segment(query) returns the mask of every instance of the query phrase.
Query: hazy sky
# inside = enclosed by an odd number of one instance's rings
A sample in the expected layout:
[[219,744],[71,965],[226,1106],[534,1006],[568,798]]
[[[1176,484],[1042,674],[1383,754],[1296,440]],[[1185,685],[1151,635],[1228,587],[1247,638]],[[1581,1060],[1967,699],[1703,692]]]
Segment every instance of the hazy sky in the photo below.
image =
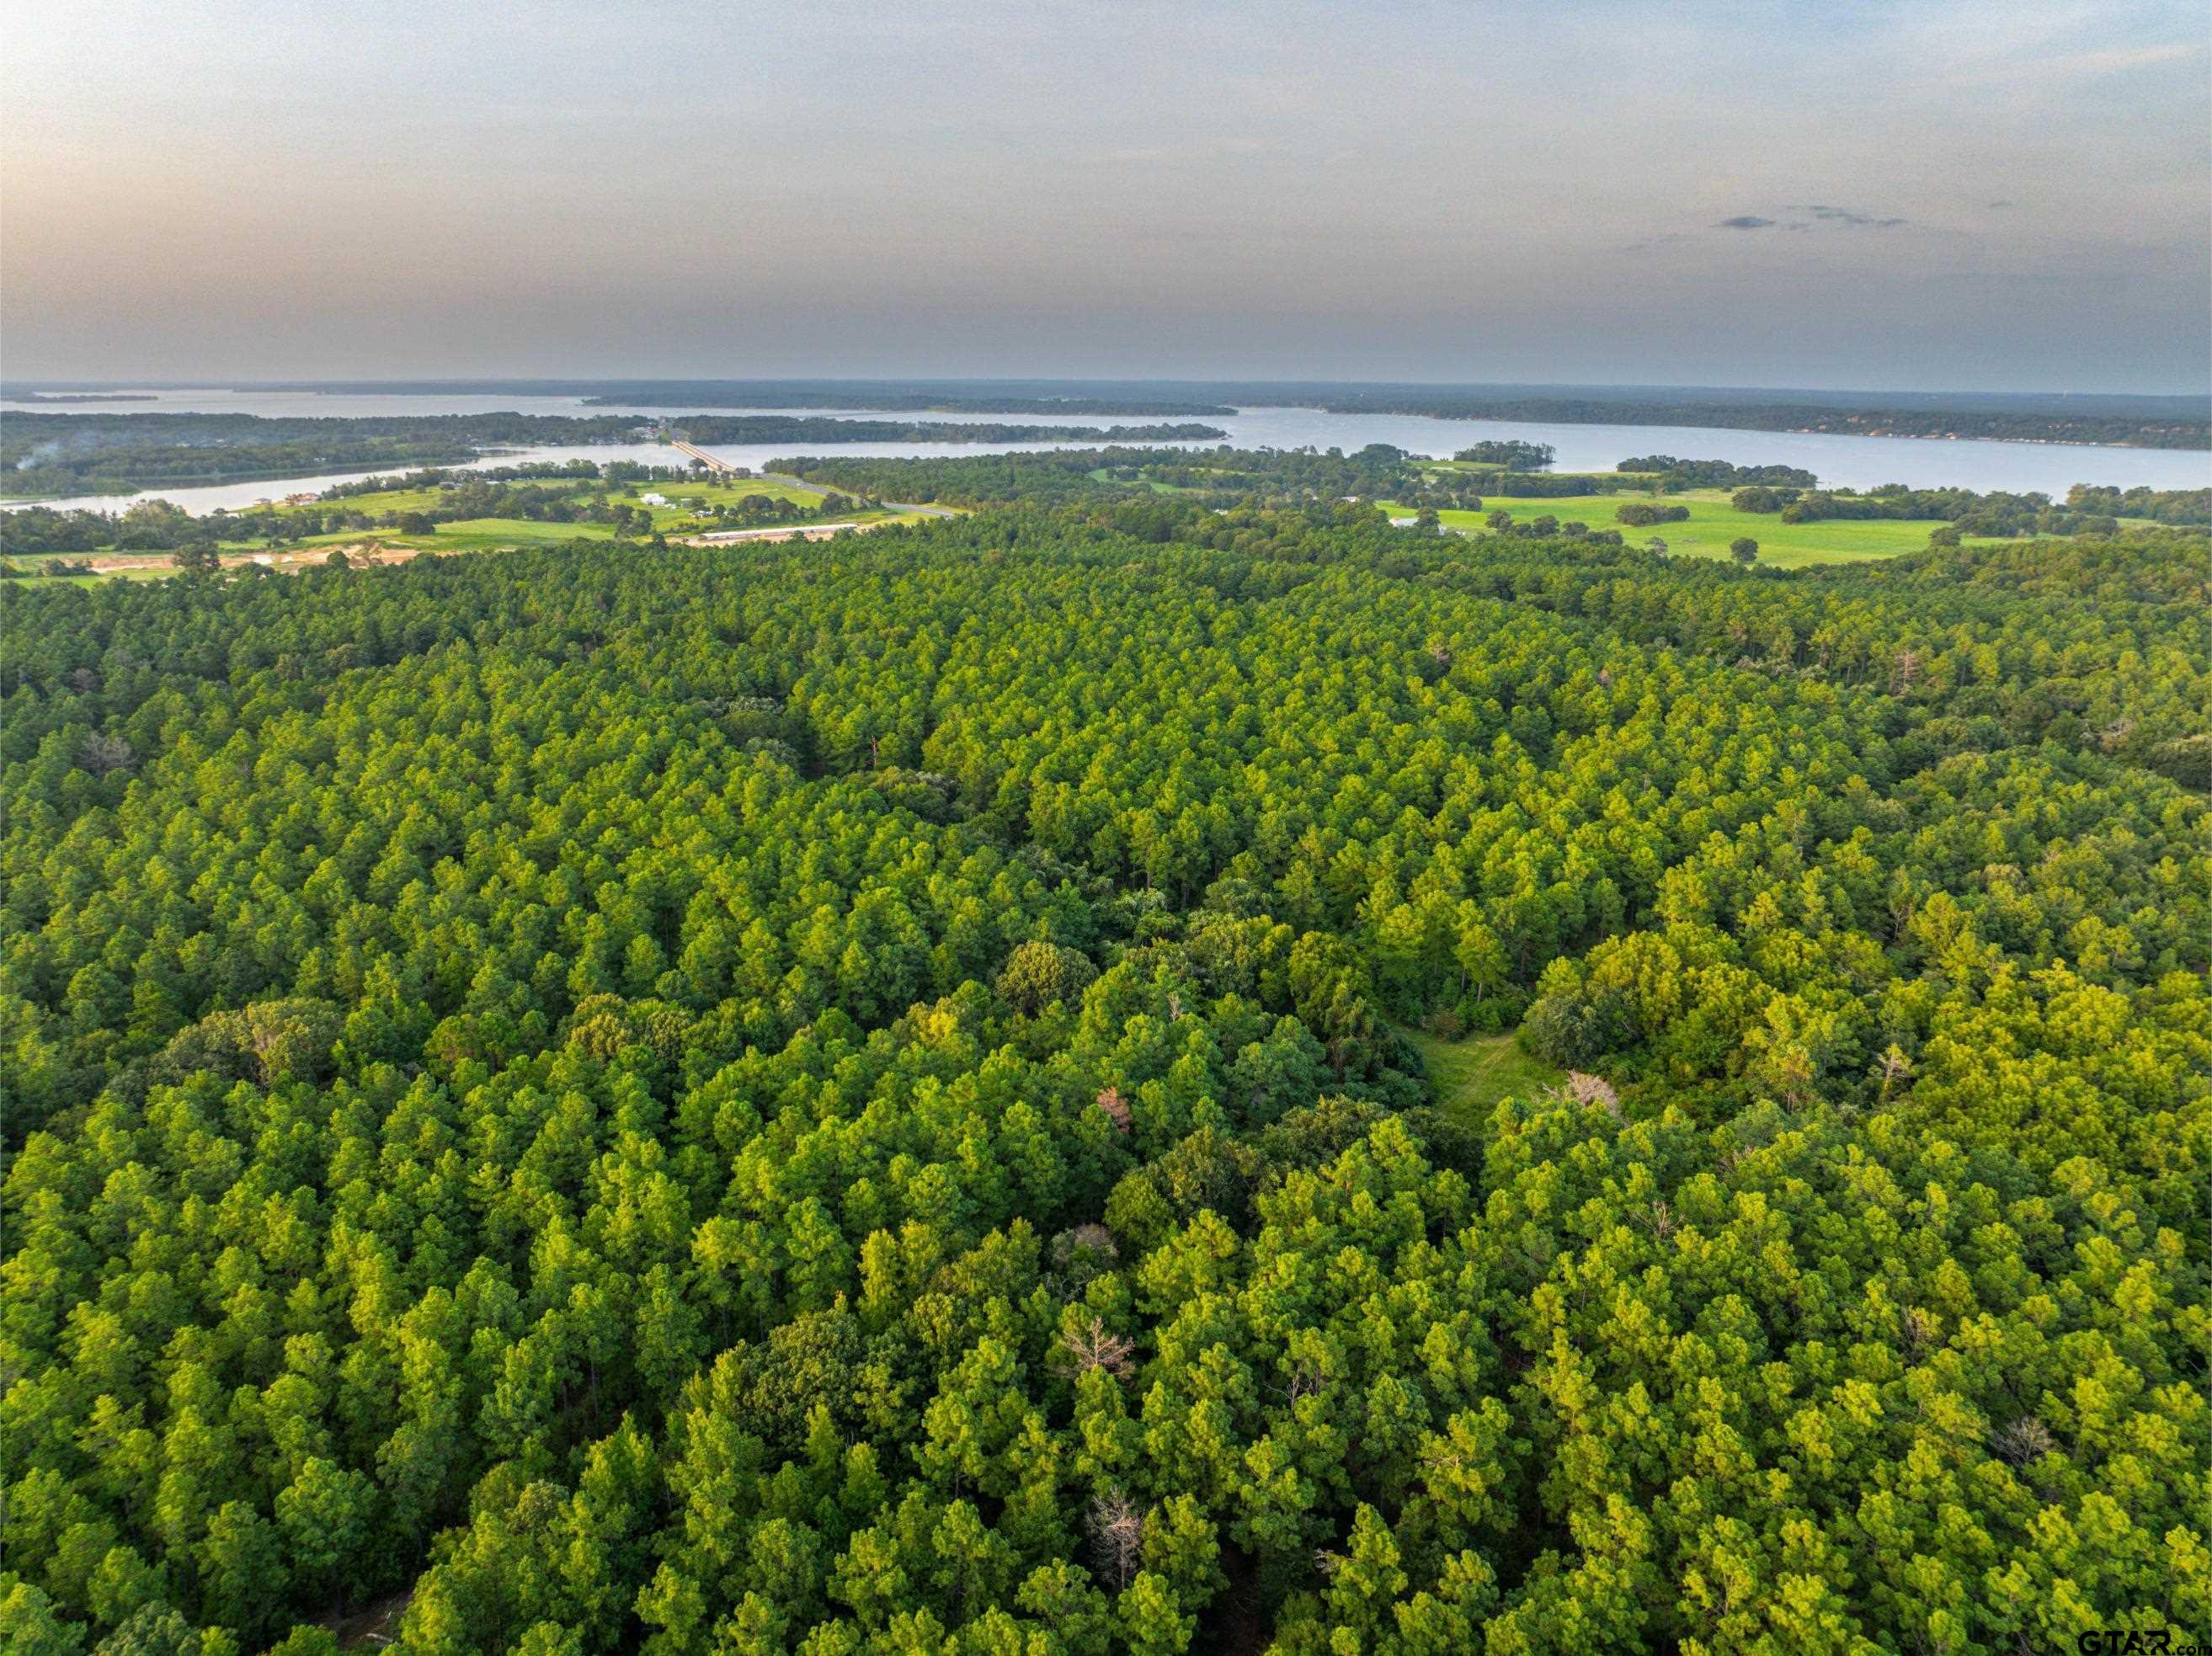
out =
[[2212,70],[2203,0],[1889,3],[1139,3],[415,4],[10,0],[0,34],[0,372],[15,378],[866,374],[1205,375],[1724,383],[1871,387],[2197,391],[2208,384]]

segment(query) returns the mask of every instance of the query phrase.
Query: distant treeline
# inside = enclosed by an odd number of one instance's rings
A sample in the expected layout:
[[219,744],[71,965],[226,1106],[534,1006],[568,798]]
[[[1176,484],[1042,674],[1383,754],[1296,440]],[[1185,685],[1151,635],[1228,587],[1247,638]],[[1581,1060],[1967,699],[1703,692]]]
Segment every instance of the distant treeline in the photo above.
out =
[[1546,498],[1620,493],[1650,493],[1658,486],[1653,479],[1601,473],[1580,474],[1536,473],[1501,470],[1429,474],[1427,479],[1395,497],[1412,504],[1429,504],[1461,509],[1480,509],[1467,503],[1468,498],[1492,493],[1528,498]]
[[434,488],[465,476],[489,482],[539,481],[568,479],[584,482],[598,479],[627,482],[651,480],[680,480],[690,476],[689,464],[657,467],[626,461],[594,462],[580,458],[566,461],[523,461],[506,466],[471,468],[465,473],[438,468],[423,469],[399,475],[372,475],[340,481],[320,491],[317,499],[327,501],[396,490]]
[[1224,446],[1208,452],[1172,452],[1133,467],[1126,463],[1108,468],[1107,476],[1115,482],[1140,481],[1182,490],[1194,490],[1205,505],[1225,506],[1255,499],[1331,500],[1346,497],[1374,498],[1389,495],[1405,484],[1411,458],[1404,450],[1376,443],[1350,454],[1311,449],[1238,451]]
[[741,382],[641,382],[615,386],[583,399],[586,406],[771,409],[848,408],[870,411],[1176,417],[1231,416],[1236,408],[1216,403],[1167,398],[953,394],[923,390],[871,391],[830,386],[754,385]]
[[1817,486],[1818,477],[1809,470],[1780,464],[1742,465],[1723,460],[1695,460],[1662,454],[1626,458],[1617,464],[1616,470],[1622,473],[1656,474],[1661,488],[1735,488],[1759,484],[1810,488]]
[[974,506],[1018,500],[1055,501],[1079,496],[1126,493],[1127,486],[1092,478],[1092,470],[1123,464],[1133,474],[1146,463],[1178,452],[1110,448],[1065,450],[927,458],[804,456],[771,460],[766,470],[877,499]]
[[[1146,389],[1187,396],[1213,397],[1245,407],[1263,404],[1318,407],[1338,400],[1371,409],[1411,398],[1470,397],[1488,400],[1576,400],[1620,409],[1641,404],[1750,408],[1782,405],[1836,410],[2033,414],[2202,421],[2212,415],[2212,402],[2203,394],[2092,394],[2034,392],[1921,391],[1632,384],[1571,385],[1522,382],[1414,383],[1317,381],[1269,382],[1212,380],[1154,383]],[[1079,389],[1101,394],[1135,389],[1133,383],[1087,382]]]
[[261,540],[270,544],[296,543],[325,533],[387,531],[409,536],[433,533],[439,524],[494,518],[540,522],[615,525],[618,532],[650,533],[652,513],[627,500],[611,500],[596,489],[584,494],[575,483],[489,482],[470,476],[420,506],[372,512],[337,503],[194,516],[166,500],[137,501],[120,514],[30,507],[9,514],[0,528],[0,548],[9,556],[64,555],[94,551],[151,552]]
[[[1163,417],[1224,416],[1237,411],[1233,400],[1176,382],[994,379],[548,379],[240,382],[228,389],[346,395],[374,394],[574,397],[589,406],[781,409],[839,409],[889,411],[1033,414]],[[1252,400],[1282,402],[1281,396]]]
[[2111,486],[2075,485],[2069,490],[2065,505],[2077,510],[2106,513],[2115,516],[2148,519],[2167,525],[2202,525],[2212,524],[2212,488],[2187,490],[2156,490],[2142,485],[2123,490]]
[[544,416],[496,413],[361,417],[275,417],[230,413],[11,414],[0,428],[0,486],[17,495],[61,494],[282,477],[324,470],[444,464],[467,460],[485,448],[538,444],[612,444],[634,440],[640,423],[634,417]]
[[2212,422],[2203,417],[2033,413],[1999,409],[1841,408],[1809,403],[1738,404],[1702,401],[1607,401],[1576,397],[1507,397],[1407,386],[1330,396],[1315,404],[1329,412],[1408,414],[1438,418],[1579,424],[1651,425],[1906,437],[1967,438],[2176,449],[2212,449]]
[[[279,417],[228,413],[33,414],[11,414],[0,429],[0,487],[24,497],[283,478],[329,470],[448,464],[471,459],[486,449],[553,444],[609,445],[637,440],[641,422],[633,416],[553,416],[509,412],[359,417]],[[1107,428],[935,422],[876,422],[787,416],[707,416],[684,422],[689,434],[700,442],[994,442],[1057,440],[1084,442],[1207,440],[1226,434],[1216,427],[1197,423]]]
[[1942,520],[1963,534],[1997,537],[2024,534],[2111,534],[2118,531],[2122,516],[2145,519],[2166,525],[2202,525],[2212,522],[2212,489],[2159,491],[2139,487],[2127,491],[2076,484],[2061,505],[2041,493],[1978,492],[1960,488],[1914,489],[1893,483],[1867,491],[1780,488],[1756,486],[1737,490],[1731,503],[1744,512],[1777,513],[1785,524],[1846,519]]
[[1483,441],[1455,452],[1455,461],[1499,466],[1512,471],[1541,470],[1552,466],[1557,454],[1554,446],[1508,440]]
[[1242,451],[1225,446],[1196,451],[1112,447],[940,458],[801,457],[771,461],[768,469],[877,499],[944,502],[973,507],[1011,500],[1062,500],[1082,495],[1108,496],[1161,488],[1189,492],[1182,497],[1193,504],[1220,506],[1249,499],[1312,500],[1385,498],[1413,480],[1404,450],[1376,445],[1349,456],[1310,449]]
[[700,444],[787,442],[832,444],[873,442],[990,443],[1041,441],[1130,443],[1218,440],[1227,435],[1221,428],[1200,423],[1102,427],[997,423],[979,422],[867,421],[788,415],[687,416],[682,422],[683,433]]
[[137,502],[120,514],[81,510],[61,512],[45,507],[30,507],[0,514],[0,553],[10,557],[56,557],[111,549],[173,550],[185,546],[215,543],[238,531],[222,516],[193,517],[170,502],[158,500]]
[[[612,525],[617,536],[650,536],[654,529],[653,514],[637,501],[610,496],[600,480],[490,481],[475,473],[461,473],[440,484],[432,499],[418,507],[372,512],[347,507],[342,502],[263,510],[210,520],[223,525],[223,538],[295,542],[321,534],[387,529],[410,535],[431,534],[440,524],[513,519],[536,523]],[[700,520],[755,525],[814,519],[850,509],[848,501],[829,494],[805,504],[763,491],[714,506],[699,499],[696,514]]]
[[0,391],[0,400],[25,404],[65,404],[139,403],[156,401],[156,397],[150,393]]
[[238,389],[571,396],[594,402],[778,408],[857,408],[894,410],[1213,416],[1254,406],[1313,407],[1333,412],[1415,414],[1443,418],[1653,425],[1924,437],[1960,437],[2183,449],[2212,449],[2212,402],[2201,396],[1817,391],[1791,388],[1504,384],[1428,385],[1299,381],[990,380],[859,379],[725,381],[467,380],[252,384]]
[[[1694,488],[1735,488],[1757,483],[1812,488],[1819,480],[1809,471],[1782,465],[1741,466],[1723,460],[1692,460],[1664,454],[1622,459],[1614,472],[1559,474],[1524,470],[1504,464],[1487,470],[1425,471],[1418,482],[1394,497],[1407,504],[1450,509],[1480,510],[1480,497],[1487,492],[1525,498],[1550,498],[1629,493],[1663,494]],[[1478,450],[1466,450],[1454,458],[1464,462],[1476,456]],[[1539,446],[1478,445],[1480,450]]]
[[2048,394],[1856,392],[1705,387],[1491,385],[1205,382],[1176,389],[1248,406],[1262,403],[1315,407],[1331,412],[1405,414],[1445,419],[1504,420],[1573,424],[1658,425],[1907,437],[1950,437],[2180,449],[2212,449],[2212,399],[2182,396],[2063,396]]

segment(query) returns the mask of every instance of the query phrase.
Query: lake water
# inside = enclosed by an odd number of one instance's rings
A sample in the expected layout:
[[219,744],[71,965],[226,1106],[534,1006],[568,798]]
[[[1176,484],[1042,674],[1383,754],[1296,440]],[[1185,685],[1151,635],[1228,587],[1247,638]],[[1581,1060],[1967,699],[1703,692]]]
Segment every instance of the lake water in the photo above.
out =
[[[2074,483],[2183,488],[2212,484],[2212,457],[2203,452],[2048,444],[1863,437],[1692,428],[1442,420],[1417,416],[1329,413],[1306,408],[1253,407],[1209,420],[1237,447],[1337,447],[1347,452],[1383,442],[1423,456],[1443,457],[1480,440],[1509,438],[1553,446],[1560,470],[1605,470],[1628,457],[1658,453],[1748,464],[1781,464],[1811,470],[1830,487],[1866,488],[1886,483],[2063,494]],[[589,407],[580,397],[236,391],[210,389],[160,389],[149,402],[29,407],[0,403],[0,419],[9,412],[232,412],[272,416],[363,416],[508,411],[568,415],[784,412],[824,417],[1006,422],[1069,426],[1155,423],[1140,416],[902,413],[852,409],[704,409],[682,403]],[[359,472],[30,502],[65,509],[121,510],[135,500],[162,497],[195,513],[244,507],[286,494],[319,491]],[[484,457],[470,465],[485,468],[529,461],[629,459],[665,465],[680,458],[659,445],[541,446]],[[819,446],[819,452],[836,455],[933,457],[1050,448],[1047,441],[1017,444],[875,443]],[[714,445],[713,452],[757,470],[807,445]]]

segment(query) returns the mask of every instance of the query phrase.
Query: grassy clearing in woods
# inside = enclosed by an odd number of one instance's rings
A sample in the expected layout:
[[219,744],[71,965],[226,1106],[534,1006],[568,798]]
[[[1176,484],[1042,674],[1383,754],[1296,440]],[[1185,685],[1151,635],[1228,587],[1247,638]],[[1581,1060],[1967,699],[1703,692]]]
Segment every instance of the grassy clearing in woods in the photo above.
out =
[[1420,1032],[1407,1031],[1408,1037],[1421,1054],[1439,1107],[1470,1125],[1480,1121],[1498,1102],[1510,1097],[1526,1097],[1565,1081],[1565,1072],[1528,1054],[1511,1034],[1449,1041]]

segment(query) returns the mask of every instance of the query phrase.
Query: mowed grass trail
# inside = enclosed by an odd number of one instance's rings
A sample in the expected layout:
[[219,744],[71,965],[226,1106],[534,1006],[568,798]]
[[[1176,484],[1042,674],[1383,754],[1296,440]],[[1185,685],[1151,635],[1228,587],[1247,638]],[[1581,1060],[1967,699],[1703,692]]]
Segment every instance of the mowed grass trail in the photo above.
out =
[[1527,1054],[1512,1034],[1449,1041],[1409,1029],[1405,1033],[1422,1056],[1439,1107],[1468,1125],[1478,1125],[1499,1101],[1509,1097],[1529,1097],[1566,1079],[1565,1072]]

